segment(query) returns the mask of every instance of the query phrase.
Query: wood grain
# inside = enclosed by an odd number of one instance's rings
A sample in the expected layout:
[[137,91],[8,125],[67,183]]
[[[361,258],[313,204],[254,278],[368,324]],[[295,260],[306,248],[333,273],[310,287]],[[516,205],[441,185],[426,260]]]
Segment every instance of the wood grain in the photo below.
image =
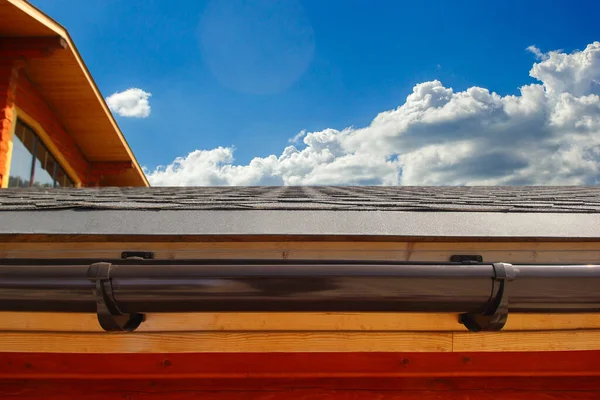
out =
[[600,365],[597,361],[600,351],[561,352],[558,358],[555,352],[512,353],[246,353],[104,354],[26,353],[4,353],[0,361],[0,397],[39,398],[154,398],[254,398],[260,399],[283,398],[349,398],[407,398],[444,399],[515,398],[519,399],[596,398],[600,390]]
[[445,242],[399,241],[377,242],[343,241],[332,242],[304,241],[280,241],[262,242],[224,241],[218,242],[206,241],[154,242],[44,242],[0,242],[0,258],[113,258],[120,258],[121,251],[154,251],[156,259],[232,258],[296,259],[387,260],[425,262],[448,262],[452,254],[480,254],[487,262],[538,263],[596,263],[600,261],[600,242],[481,242],[467,241]]
[[600,350],[600,330],[582,331],[502,332],[496,333],[406,332],[225,332],[179,333],[138,333],[120,334],[98,333],[54,333],[8,332],[0,333],[0,352],[65,352],[98,353],[113,352],[126,353],[213,352],[396,352],[407,351],[432,352],[549,351],[586,350]]
[[183,352],[327,352],[335,351],[342,352],[390,352],[413,351],[446,352],[452,350],[452,333],[419,333],[418,335],[409,333],[340,333],[315,332],[281,333],[231,332],[213,333],[141,333],[119,334],[97,333],[53,333],[5,332],[0,334],[0,352],[56,352],[79,353],[105,353],[109,352],[128,353],[140,353],[147,352],[160,353]]
[[[434,332],[466,331],[465,327],[459,323],[457,314],[437,313],[322,313],[315,312],[299,313],[233,313],[222,312],[220,313],[167,313],[147,314],[145,322],[138,328],[137,332],[258,331],[266,332],[285,331],[314,331],[383,332]],[[59,332],[103,332],[99,325],[95,314],[83,313],[56,313],[0,312],[0,331]],[[600,313],[593,314],[511,314],[503,331],[600,329]]]
[[484,333],[453,333],[453,351],[459,352],[466,351],[541,351],[562,351],[585,350],[593,350],[600,349],[600,330],[581,331],[574,330],[570,331],[540,331]]
[[[599,351],[564,351],[559,353],[553,352],[473,352],[463,353],[441,352],[356,352],[214,353],[130,353],[126,355],[115,353],[3,353],[0,359],[0,379],[25,379],[29,380],[60,379],[236,379],[242,378],[263,379],[282,379],[321,378],[326,377],[330,379],[381,378],[380,384],[389,385],[389,378],[404,378],[509,377],[521,377],[530,379],[538,377],[600,377]],[[473,380],[487,386],[489,382],[482,380]],[[352,380],[346,380],[344,385],[353,384]],[[596,378],[596,384],[600,389],[600,379]],[[390,386],[373,386],[381,388]]]
[[[258,378],[254,377],[226,378],[196,379],[184,378],[180,379],[118,378],[108,379],[114,391],[132,389],[146,392],[193,391],[204,391],[208,392],[219,391],[261,391],[266,392],[308,389],[322,390],[393,391],[426,391],[447,392],[467,390],[479,390],[544,392],[557,391],[600,391],[600,380],[594,377],[493,377],[481,375],[482,380],[462,377],[425,378],[415,377],[391,377],[317,378]],[[52,382],[56,384],[60,382],[44,379],[30,381],[11,379],[0,381],[3,389],[26,384],[29,389],[47,389],[49,394],[60,388],[61,392],[68,390],[60,385],[46,386]],[[71,380],[69,386],[83,389],[88,385],[93,388],[101,382],[92,378],[88,380],[84,379]]]
[[409,389],[405,388],[387,389],[367,389],[359,387],[354,389],[342,389],[335,387],[328,387],[319,381],[305,382],[303,387],[292,385],[288,387],[276,388],[265,386],[254,389],[245,389],[239,386],[239,381],[230,382],[228,387],[217,389],[203,387],[202,383],[192,382],[162,382],[148,381],[116,382],[112,381],[102,382],[0,382],[0,398],[39,399],[51,399],[82,398],[95,400],[116,398],[132,400],[143,399],[164,399],[181,400],[198,399],[221,400],[241,399],[248,400],[274,400],[278,399],[301,400],[430,400],[550,400],[558,399],[597,400],[600,395],[599,390],[573,389],[569,390],[535,389],[464,389],[436,390],[436,380],[430,380],[431,389]]

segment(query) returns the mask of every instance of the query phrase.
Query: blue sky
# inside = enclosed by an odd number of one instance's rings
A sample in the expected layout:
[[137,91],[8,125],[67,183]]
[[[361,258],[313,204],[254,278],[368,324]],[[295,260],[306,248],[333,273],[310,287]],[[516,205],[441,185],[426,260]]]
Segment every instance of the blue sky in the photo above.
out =
[[282,1],[260,0],[200,0],[167,2],[163,0],[30,0],[34,4],[68,29],[104,96],[137,87],[150,93],[151,114],[146,118],[116,117],[140,163],[151,170],[197,150],[235,147],[233,165],[247,165],[255,157],[280,156],[289,139],[301,131],[320,132],[328,128],[340,131],[347,127],[367,127],[379,113],[402,106],[416,84],[436,80],[457,93],[475,85],[503,95],[519,95],[520,86],[538,82],[529,73],[537,57],[525,48],[533,44],[543,52],[558,50],[571,54],[600,39],[597,17],[600,13],[600,1],[436,1],[296,0]]

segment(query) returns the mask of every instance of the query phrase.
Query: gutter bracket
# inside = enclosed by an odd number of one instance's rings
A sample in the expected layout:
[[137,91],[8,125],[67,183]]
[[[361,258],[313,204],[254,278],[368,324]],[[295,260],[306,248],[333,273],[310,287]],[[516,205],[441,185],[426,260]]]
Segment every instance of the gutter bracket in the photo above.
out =
[[[482,313],[476,313],[470,312],[459,315],[459,322],[463,324],[468,330],[473,332],[486,331],[500,331],[504,326],[508,317],[509,289],[509,283],[515,279],[515,272],[512,265],[508,263],[494,263],[493,266],[494,271],[493,286],[499,285],[495,297],[491,299],[486,308]],[[494,294],[494,286],[491,293]]]
[[450,258],[450,262],[456,262],[466,264],[471,264],[482,263],[484,258],[480,255],[452,255]]
[[146,260],[149,260],[154,259],[154,254],[153,252],[141,251],[123,251],[121,254],[121,258],[124,259]]
[[97,307],[97,315],[100,326],[106,331],[126,331],[130,332],[136,330],[145,319],[145,315],[140,313],[125,314],[120,311],[115,301],[110,274],[112,268],[114,268],[112,264],[104,262],[93,263],[89,268],[87,273],[88,279],[94,283],[93,291]]

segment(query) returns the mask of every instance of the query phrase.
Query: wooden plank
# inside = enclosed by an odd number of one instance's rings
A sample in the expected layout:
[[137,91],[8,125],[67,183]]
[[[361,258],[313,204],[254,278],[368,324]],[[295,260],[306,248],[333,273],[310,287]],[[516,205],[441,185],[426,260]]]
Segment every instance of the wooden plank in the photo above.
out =
[[4,353],[0,361],[0,397],[39,398],[134,398],[159,396],[173,398],[245,398],[270,399],[277,398],[339,398],[360,399],[365,394],[376,394],[376,399],[395,398],[467,399],[494,398],[537,399],[570,398],[595,399],[600,393],[600,374],[599,351],[561,352],[558,361],[556,352],[519,353],[237,353],[116,354]]
[[463,352],[516,351],[547,351],[592,350],[600,349],[600,330],[587,330],[585,331],[536,331],[488,333],[404,332],[243,332],[155,333],[113,334],[101,333],[56,333],[6,332],[0,333],[0,352],[16,352],[39,351],[96,353],[111,352],[133,353],[146,352],[164,353],[169,352],[323,352],[331,351],[346,352],[397,352],[401,351],[438,352],[450,351]]
[[452,333],[446,333],[378,333],[308,332],[282,333],[232,332],[180,333],[140,333],[118,334],[96,333],[52,333],[4,332],[0,335],[0,352],[32,352],[103,353],[140,353],[147,352],[160,353],[183,352],[371,352],[427,351],[432,352],[452,351]]
[[195,242],[115,242],[0,242],[0,257],[5,258],[119,258],[122,250],[153,251],[157,259],[230,258],[305,259],[349,259],[447,262],[452,254],[478,254],[483,256],[485,261],[496,262],[500,261],[518,263],[596,263],[600,258],[600,242],[594,242],[409,242],[405,241],[389,242],[311,242],[303,241],[293,242],[280,240],[271,242],[213,242],[209,241]]
[[[243,378],[262,379],[340,378],[420,378],[491,377],[521,377],[529,379],[540,377],[600,377],[600,351],[571,351],[567,352],[493,352],[483,353],[417,352],[343,352],[299,353],[295,352],[277,353],[177,353],[168,354],[152,353],[123,354],[109,353],[100,354],[66,353],[3,353],[0,359],[0,380],[13,379],[41,380],[48,379],[122,380],[133,379],[236,379]],[[600,389],[600,380],[596,379],[596,384]]]
[[592,350],[600,349],[600,330],[573,330],[571,331],[540,331],[484,333],[453,333],[453,351],[458,352],[479,351],[477,352],[496,351],[559,351]]
[[[248,389],[245,379],[240,387],[240,380],[223,383],[221,387],[209,386],[202,382],[186,381],[123,381],[89,382],[85,381],[73,382],[54,382],[50,381],[34,382],[0,382],[0,398],[46,399],[84,398],[93,400],[122,398],[130,400],[145,399],[169,399],[178,400],[199,399],[228,400],[232,399],[261,400],[287,399],[294,400],[323,400],[327,399],[352,400],[422,400],[494,400],[498,399],[511,400],[551,400],[555,399],[598,400],[600,393],[597,389],[563,388],[575,386],[569,383],[574,379],[565,379],[558,381],[566,383],[557,389],[531,389],[527,387],[517,390],[503,387],[491,389],[487,388],[473,389],[466,385],[466,389],[439,389],[440,384],[434,379],[426,381],[402,380],[403,385],[395,388],[373,389],[369,380],[358,381],[363,385],[348,389],[338,387],[322,380],[302,380],[297,384],[291,383],[284,387],[281,383],[259,380]],[[557,382],[548,377],[545,381],[555,387]],[[420,383],[419,389],[413,388]]]
[[[400,332],[466,331],[465,327],[458,322],[458,314],[442,313],[323,313],[318,312],[296,313],[292,312],[282,313],[250,313],[221,312],[219,313],[164,313],[148,314],[144,323],[138,328],[137,332],[146,332],[249,331],[311,331]],[[99,325],[95,314],[84,313],[14,312],[0,312],[0,331],[59,332],[103,332]],[[587,314],[511,314],[503,331],[600,329],[600,312]]]

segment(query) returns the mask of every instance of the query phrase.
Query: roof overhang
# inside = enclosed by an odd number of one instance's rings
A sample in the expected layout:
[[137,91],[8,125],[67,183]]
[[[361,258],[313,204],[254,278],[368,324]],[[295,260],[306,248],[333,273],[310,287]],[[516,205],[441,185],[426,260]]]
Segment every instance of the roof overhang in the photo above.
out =
[[[108,176],[102,184],[108,186],[149,186],[147,179],[106,104],[104,99],[66,29],[29,3],[23,0],[0,0],[0,14],[4,17],[0,26],[0,37],[17,37],[21,40],[34,37],[39,44],[39,38],[56,39],[65,44],[60,51],[55,51],[45,57],[33,57],[26,59],[25,72],[48,102],[67,131],[71,135],[86,158],[92,163],[131,163],[132,168],[123,169],[120,173]],[[48,49],[31,49],[27,51],[44,51]]]

